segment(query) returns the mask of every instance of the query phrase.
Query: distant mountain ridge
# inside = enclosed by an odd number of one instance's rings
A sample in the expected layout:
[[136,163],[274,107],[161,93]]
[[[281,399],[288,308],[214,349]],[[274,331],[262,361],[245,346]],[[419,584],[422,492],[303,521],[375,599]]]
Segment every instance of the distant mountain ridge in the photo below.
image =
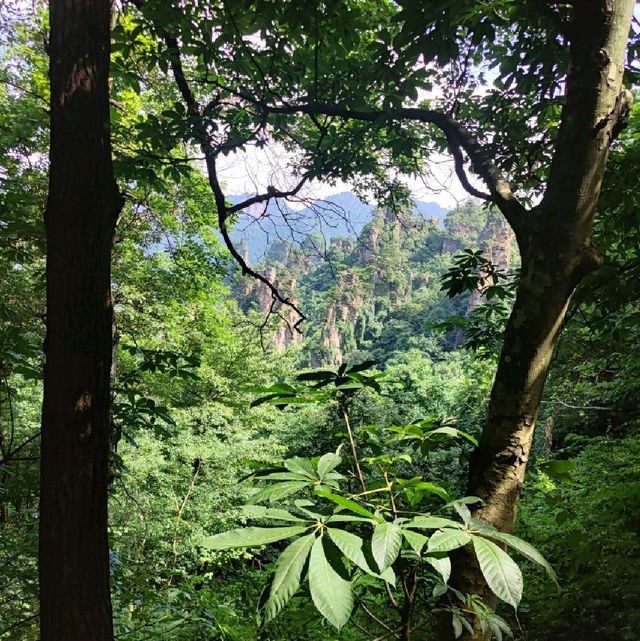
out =
[[[300,210],[291,209],[286,203],[271,202],[267,208],[260,204],[250,207],[247,212],[240,215],[231,233],[231,238],[237,246],[242,248],[250,263],[254,264],[264,259],[271,244],[275,241],[282,240],[301,245],[315,236],[319,241],[328,244],[332,238],[341,237],[357,238],[366,224],[372,220],[375,207],[361,200],[351,192],[342,192],[315,201],[311,205]],[[413,212],[423,219],[437,218],[442,223],[448,211],[436,203],[417,200]],[[231,202],[236,204],[250,197],[252,194],[241,194],[228,197]]]

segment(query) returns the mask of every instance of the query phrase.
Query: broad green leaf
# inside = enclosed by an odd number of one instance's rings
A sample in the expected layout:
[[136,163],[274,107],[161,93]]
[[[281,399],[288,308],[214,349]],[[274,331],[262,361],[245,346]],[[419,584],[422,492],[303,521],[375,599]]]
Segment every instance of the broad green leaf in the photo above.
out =
[[335,528],[327,528],[328,535],[336,546],[342,553],[347,558],[363,570],[369,574],[376,575],[376,573],[369,565],[366,560],[363,550],[364,541],[356,535],[341,529]]
[[440,529],[445,527],[462,529],[463,525],[455,521],[443,517],[433,516],[419,516],[404,524],[404,527],[411,527],[421,529]]
[[317,467],[318,477],[323,478],[333,470],[339,465],[342,459],[338,454],[332,453],[327,453],[322,456],[318,462]]
[[234,548],[256,547],[298,535],[306,531],[309,526],[290,526],[286,527],[276,527],[272,528],[252,527],[233,529],[213,536],[207,537],[201,542],[201,546],[213,550],[222,550]]
[[315,606],[324,617],[338,629],[342,628],[349,618],[353,605],[353,597],[350,582],[341,577],[334,569],[325,555],[323,537],[318,537],[311,548],[308,573],[310,593]]
[[435,494],[440,497],[445,501],[451,501],[451,497],[445,489],[433,483],[429,482],[421,482],[415,485],[415,489],[425,492],[429,492]]
[[301,490],[309,485],[309,481],[284,481],[264,488],[251,497],[250,501],[253,503],[257,503],[268,499],[271,502],[287,497]]
[[301,474],[297,474],[290,472],[275,472],[264,475],[256,476],[257,480],[291,480],[308,482],[308,477]]
[[339,385],[336,386],[336,389],[341,390],[345,390],[360,389],[364,387],[362,383],[357,382],[353,381],[354,382],[350,382]]
[[246,516],[257,519],[271,519],[283,521],[300,522],[304,522],[305,520],[293,515],[285,510],[277,508],[269,508],[258,505],[245,505],[240,508]]
[[309,459],[298,457],[294,457],[284,461],[285,467],[291,472],[305,476],[311,479],[316,479],[316,469]]
[[453,502],[453,506],[454,508],[467,527],[469,525],[471,518],[471,513],[469,509],[465,504],[457,502]]
[[304,565],[316,538],[316,534],[312,533],[293,542],[284,550],[276,562],[273,579],[271,583],[269,597],[264,606],[264,621],[267,622],[274,618],[298,589]]
[[376,365],[376,360],[367,360],[346,370],[345,374],[351,374],[367,370]]
[[483,529],[479,532],[482,536],[491,538],[504,543],[518,552],[523,556],[534,563],[544,568],[552,579],[557,583],[557,576],[554,570],[547,560],[532,545],[513,535],[490,529]]
[[372,552],[373,556],[381,571],[391,566],[398,556],[402,542],[402,531],[399,525],[394,523],[382,522],[375,526],[371,544]]
[[342,507],[362,516],[373,520],[374,521],[379,521],[381,520],[368,510],[352,500],[332,493],[321,490],[316,490],[316,494],[333,502]]
[[478,445],[477,439],[465,432],[452,427],[444,426],[429,431],[424,435],[427,437],[437,434],[441,434],[453,437],[457,437],[461,436],[476,446]]
[[447,552],[462,547],[470,542],[472,538],[466,531],[450,529],[444,529],[438,531],[430,537],[427,549],[430,552]]
[[429,563],[441,576],[444,583],[447,583],[450,577],[451,571],[451,562],[448,556],[437,557],[437,556],[427,555],[423,557],[425,562]]
[[453,612],[452,619],[452,624],[454,632],[454,636],[457,640],[462,634],[463,630],[462,626],[461,617],[457,614]]
[[482,573],[490,589],[502,600],[516,608],[522,597],[523,581],[521,571],[515,562],[500,547],[488,540],[477,536],[473,536],[473,545]]
[[392,584],[395,588],[396,582],[396,576],[392,566],[387,567],[378,577],[382,579],[388,583]]
[[315,371],[307,372],[300,374],[295,378],[300,381],[320,381],[329,380],[337,376],[336,372],[328,370],[317,370]]
[[294,387],[285,383],[277,383],[270,386],[254,387],[250,387],[246,389],[246,391],[259,394],[294,394],[298,391]]
[[408,529],[402,529],[402,534],[411,547],[416,553],[416,554],[420,554],[422,549],[427,542],[429,538],[421,534]]
[[249,406],[253,408],[266,403],[275,404],[283,404],[291,402],[296,398],[292,395],[290,396],[281,394],[271,394],[255,399]]
[[327,524],[334,523],[359,522],[375,523],[372,519],[358,516],[354,516],[342,513],[338,513],[329,517],[326,521]]

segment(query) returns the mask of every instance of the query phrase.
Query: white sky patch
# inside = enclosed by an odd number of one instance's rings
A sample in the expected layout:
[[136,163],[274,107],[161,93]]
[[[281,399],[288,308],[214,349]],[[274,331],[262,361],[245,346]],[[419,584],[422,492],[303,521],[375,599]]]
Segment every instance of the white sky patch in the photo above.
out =
[[[218,159],[218,173],[226,193],[230,195],[265,193],[270,185],[282,191],[293,188],[298,181],[291,169],[292,157],[278,144],[269,144],[260,149],[254,146],[248,146],[244,152],[238,152]],[[450,158],[443,156],[429,162],[421,177],[404,177],[414,197],[419,200],[434,202],[447,209],[455,207],[458,203],[469,197],[458,181]],[[353,191],[351,184],[339,181],[332,184],[325,182],[311,181],[302,188],[298,195],[301,201],[324,199],[334,194]],[[292,202],[288,204],[293,209],[306,207],[305,202]]]

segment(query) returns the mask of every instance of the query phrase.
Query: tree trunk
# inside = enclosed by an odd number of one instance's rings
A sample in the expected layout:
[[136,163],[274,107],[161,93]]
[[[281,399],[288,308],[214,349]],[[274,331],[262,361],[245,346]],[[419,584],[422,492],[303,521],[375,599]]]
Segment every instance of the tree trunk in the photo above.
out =
[[47,241],[47,303],[42,440],[39,558],[41,641],[111,641],[113,637],[109,579],[109,554],[107,538],[107,480],[112,318],[110,261],[113,233],[122,202],[113,175],[110,140],[108,88],[111,7],[109,0],[50,0],[50,58],[51,114],[49,191],[45,217]]
[[[583,0],[574,4],[574,20],[572,25],[571,64],[562,119],[545,195],[539,207],[528,213],[516,232],[522,258],[522,276],[513,310],[508,322],[490,401],[487,421],[470,464],[469,494],[480,496],[484,502],[473,515],[508,533],[513,528],[517,505],[532,444],[535,424],[546,377],[573,291],[579,282],[602,262],[601,256],[592,245],[592,227],[609,148],[616,126],[628,103],[627,93],[621,88],[626,47],[634,0]],[[470,551],[465,550],[455,559],[452,583],[464,592],[482,594],[489,603],[495,603],[484,582]],[[463,633],[463,641],[486,639],[475,621],[476,634]],[[450,623],[443,627],[443,638],[454,638]]]

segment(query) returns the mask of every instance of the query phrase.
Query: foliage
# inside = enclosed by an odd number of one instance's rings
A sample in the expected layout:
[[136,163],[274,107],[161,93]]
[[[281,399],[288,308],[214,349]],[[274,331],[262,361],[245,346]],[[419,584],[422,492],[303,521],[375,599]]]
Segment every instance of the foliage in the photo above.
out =
[[[337,370],[316,370],[299,374],[297,380],[308,385],[298,388],[281,383],[257,391],[267,393],[252,404],[272,403],[280,407],[294,404],[333,401],[340,406],[352,455],[352,471],[347,477],[336,471],[343,460],[338,453],[327,453],[315,459],[295,457],[284,461],[282,467],[256,471],[253,478],[270,482],[252,496],[244,511],[250,518],[288,524],[235,529],[203,539],[202,546],[212,550],[258,547],[294,537],[277,559],[272,580],[262,597],[259,612],[260,621],[268,622],[278,614],[307,577],[312,600],[323,617],[340,630],[347,622],[353,608],[353,588],[362,572],[389,585],[404,587],[404,607],[400,627],[410,629],[418,574],[427,564],[438,576],[435,591],[440,594],[454,589],[446,586],[451,570],[448,552],[472,543],[482,571],[491,590],[501,599],[516,608],[522,596],[522,575],[517,565],[492,539],[511,547],[555,576],[550,566],[531,545],[511,535],[502,533],[472,518],[466,504],[478,502],[477,496],[455,500],[441,487],[418,476],[410,479],[402,476],[402,465],[413,462],[404,445],[411,442],[414,453],[424,456],[443,439],[465,438],[475,443],[473,437],[437,420],[426,419],[401,427],[389,427],[389,437],[383,441],[369,437],[365,442],[372,455],[361,459],[347,409],[350,397],[368,386],[380,391],[379,375],[368,373],[371,362],[349,367],[345,363]],[[460,520],[453,520],[439,514],[416,511],[426,492],[446,501],[442,509],[453,508]],[[499,634],[507,626],[495,616],[483,616],[483,623]],[[452,611],[454,626],[470,624],[454,607]],[[256,506],[264,502],[289,508]],[[413,590],[407,590],[407,582],[413,582]],[[366,476],[361,466],[366,464]]]

